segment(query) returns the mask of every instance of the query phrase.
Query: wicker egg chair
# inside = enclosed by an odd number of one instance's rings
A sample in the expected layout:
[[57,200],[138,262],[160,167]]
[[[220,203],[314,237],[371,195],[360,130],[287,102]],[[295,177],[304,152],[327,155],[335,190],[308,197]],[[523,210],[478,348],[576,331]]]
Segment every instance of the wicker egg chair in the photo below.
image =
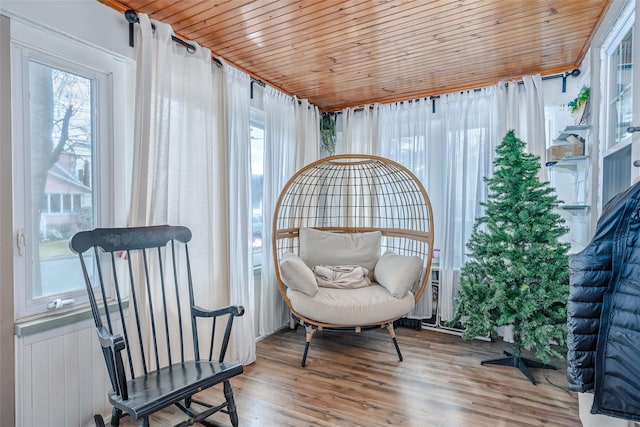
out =
[[[304,368],[312,335],[319,330],[332,330],[360,332],[365,329],[386,328],[390,334],[401,362],[402,358],[393,327],[393,323],[410,312],[423,294],[426,287],[432,260],[433,238],[433,222],[432,209],[429,198],[423,186],[413,173],[403,166],[391,160],[376,156],[356,154],[328,157],[307,165],[296,173],[283,188],[275,206],[272,239],[276,276],[282,297],[290,309],[297,326],[302,324],[306,331],[306,341],[302,363]],[[389,251],[408,257],[419,257],[422,262],[419,278],[415,281],[409,295],[413,297],[410,309],[391,318],[369,319],[361,324],[327,321],[331,319],[317,320],[299,312],[289,297],[279,268],[282,257],[287,253],[300,254],[300,228],[308,228],[336,233],[364,233],[374,231],[381,232],[380,244],[382,253]]]

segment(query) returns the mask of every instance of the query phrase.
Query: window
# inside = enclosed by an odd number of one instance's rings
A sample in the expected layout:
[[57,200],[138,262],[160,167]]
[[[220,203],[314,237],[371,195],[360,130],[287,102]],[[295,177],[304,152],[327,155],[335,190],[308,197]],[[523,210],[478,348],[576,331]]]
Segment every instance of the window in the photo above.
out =
[[[260,302],[262,298],[262,250],[265,244],[263,240],[263,188],[264,176],[263,171],[264,165],[263,161],[264,155],[264,112],[261,108],[252,107],[250,111],[250,137],[252,188],[251,187],[252,207],[252,259],[254,275],[254,315],[253,320],[256,333],[260,329],[261,306]],[[251,102],[255,102],[254,98]]]
[[[79,194],[70,192],[68,193],[49,193],[45,192],[41,207],[42,220],[45,224],[49,218],[48,214],[57,214],[62,213],[67,214],[74,213],[78,213],[83,209],[82,202],[83,194],[84,194],[88,205],[83,207],[85,210],[90,207],[92,198],[90,192],[83,193]],[[47,179],[49,185],[51,180]]]
[[602,158],[601,208],[615,195],[628,187],[632,179],[632,136],[626,129],[633,124],[634,60],[633,62],[634,40],[634,34],[637,30],[634,25],[634,2],[629,2],[604,44],[601,57],[602,63],[603,98],[604,104],[603,113],[601,117],[601,124],[604,131]]
[[254,268],[261,266],[262,262],[262,252],[263,242],[262,238],[263,222],[262,208],[263,194],[263,168],[264,146],[264,136],[263,113],[259,110],[252,108],[251,113],[250,135],[251,143],[251,160],[252,182],[251,194],[252,196],[252,232],[253,264]]
[[15,91],[12,107],[15,115],[14,150],[15,154],[14,217],[17,245],[15,253],[16,312],[18,319],[86,301],[85,283],[76,256],[68,249],[68,240],[75,232],[111,222],[113,209],[111,192],[115,174],[106,172],[112,170],[110,153],[114,143],[112,135],[113,59],[108,55],[55,35],[31,28],[26,24],[16,24],[17,30],[12,35],[12,73]]

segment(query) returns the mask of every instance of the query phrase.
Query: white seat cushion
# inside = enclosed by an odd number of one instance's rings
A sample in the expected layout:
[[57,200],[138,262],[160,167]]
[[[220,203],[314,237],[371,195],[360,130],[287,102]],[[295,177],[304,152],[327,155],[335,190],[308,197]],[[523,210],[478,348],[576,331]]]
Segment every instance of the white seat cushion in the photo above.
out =
[[352,289],[319,288],[315,296],[311,297],[303,292],[287,289],[287,295],[294,311],[311,320],[322,323],[345,326],[355,326],[379,323],[388,320],[395,319],[407,314],[413,309],[415,304],[413,294],[409,292],[402,298],[395,298],[383,287],[375,283],[370,286],[362,288]]

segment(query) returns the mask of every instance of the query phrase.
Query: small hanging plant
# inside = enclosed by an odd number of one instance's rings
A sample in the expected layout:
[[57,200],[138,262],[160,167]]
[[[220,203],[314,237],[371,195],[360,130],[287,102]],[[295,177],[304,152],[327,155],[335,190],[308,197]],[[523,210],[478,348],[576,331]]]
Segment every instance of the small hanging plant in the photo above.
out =
[[321,148],[329,153],[329,155],[334,155],[335,151],[336,136],[335,121],[330,113],[323,113],[322,117],[320,121],[321,144]]
[[567,104],[571,111],[571,113],[575,113],[579,111],[583,105],[587,103],[590,93],[590,87],[583,87],[575,99],[574,99]]

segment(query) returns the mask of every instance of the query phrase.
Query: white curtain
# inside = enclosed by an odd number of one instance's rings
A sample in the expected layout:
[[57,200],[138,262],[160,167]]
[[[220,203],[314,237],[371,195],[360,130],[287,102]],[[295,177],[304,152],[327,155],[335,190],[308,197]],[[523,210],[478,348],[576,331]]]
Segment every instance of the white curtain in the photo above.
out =
[[339,118],[341,122],[340,126],[342,130],[342,139],[336,145],[336,154],[378,154],[380,150],[378,131],[378,104],[372,106],[366,105],[362,108],[348,108],[342,111],[341,117]]
[[484,212],[478,203],[486,201],[488,190],[483,178],[492,175],[495,150],[509,129],[515,129],[517,136],[527,142],[528,151],[541,157],[542,163],[539,176],[541,180],[545,180],[544,164],[546,143],[544,123],[544,103],[541,77],[537,75],[523,77],[524,84],[512,82],[507,85],[503,83],[477,91],[441,96],[442,112],[446,130],[445,167],[446,173],[444,183],[444,239],[442,244],[440,265],[441,273],[441,318],[446,321],[454,317],[454,302],[459,282],[460,269],[466,261],[466,244],[470,237],[476,218]]
[[483,178],[492,175],[496,147],[503,136],[498,133],[497,88],[493,86],[476,91],[469,91],[441,96],[442,116],[445,120],[445,131],[444,166],[446,173],[443,177],[444,195],[443,241],[441,250],[440,271],[440,286],[441,318],[444,322],[454,317],[454,301],[458,286],[460,269],[466,260],[466,244],[472,232],[475,219],[482,214],[480,203],[487,200],[488,190]]
[[[147,15],[139,14],[140,24],[137,28],[137,60],[134,151],[129,226],[139,226],[161,224],[187,225],[194,233],[190,244],[195,296],[199,304],[205,307],[216,308],[226,304],[227,262],[222,262],[226,249],[217,238],[220,229],[224,229],[226,213],[221,202],[225,193],[220,187],[219,149],[223,144],[219,137],[219,110],[221,99],[218,88],[221,78],[219,70],[212,68],[209,50],[197,46],[193,54],[171,41],[171,26],[154,21],[155,32]],[[187,310],[183,310],[186,325],[190,324]],[[186,350],[191,353],[190,343],[186,342]],[[178,333],[173,330],[169,333],[173,335]]]
[[263,100],[265,115],[264,132],[265,130],[263,205],[263,221],[262,274],[261,284],[259,334],[265,336],[274,332],[286,324],[289,318],[289,311],[279,291],[275,274],[274,254],[271,246],[273,215],[276,203],[281,190],[292,175],[305,165],[318,159],[320,151],[319,114],[317,107],[312,106],[305,100],[298,100],[270,87],[266,87],[263,94]]
[[528,150],[544,159],[545,145],[542,79],[538,76],[524,76],[524,85],[512,81],[508,86],[504,83],[478,90],[442,95],[436,103],[437,113],[433,113],[431,100],[406,101],[402,103],[380,105],[373,108],[344,109],[341,116],[342,142],[339,146],[340,152],[380,154],[395,160],[409,168],[420,178],[428,192],[434,206],[436,242],[435,247],[441,249],[440,270],[440,314],[443,322],[453,318],[460,270],[466,259],[466,246],[477,217],[484,213],[479,203],[487,201],[488,189],[483,178],[492,175],[495,150],[509,129],[515,129],[518,136],[528,143]]
[[262,269],[259,332],[261,337],[272,333],[287,323],[288,315],[288,310],[279,291],[275,275],[274,256],[271,246],[273,214],[280,191],[290,176],[295,172],[296,164],[296,144],[295,101],[290,97],[268,86],[264,90],[263,99],[265,116],[264,127],[264,171],[263,194]]
[[[380,153],[375,153],[396,161],[411,170],[422,183],[430,197],[433,206],[434,218],[434,231],[439,229],[440,213],[438,198],[441,190],[434,184],[440,182],[442,175],[437,158],[442,151],[442,123],[438,115],[433,113],[431,98],[397,103],[380,105],[378,113],[378,132],[380,144]],[[432,291],[430,280],[423,296],[410,316],[418,318],[428,318],[432,316]],[[439,237],[439,232],[435,231],[434,235]],[[433,247],[439,247],[436,242]]]
[[500,135],[504,136],[509,129],[514,129],[517,137],[526,142],[528,152],[540,157],[541,165],[538,177],[542,181],[546,181],[546,141],[544,119],[544,105],[542,79],[539,75],[524,76],[521,84],[516,81],[507,83],[501,82],[497,85],[498,89],[498,99]]
[[418,176],[422,182],[427,182],[426,170],[424,166],[428,164],[428,141],[430,134],[431,120],[432,116],[430,103],[426,100],[417,100],[398,103],[380,105],[378,113],[379,118],[378,131],[381,143],[380,154],[385,157],[393,159],[413,171],[418,171],[423,176]]
[[309,103],[306,99],[300,100],[294,98],[297,102],[294,103],[295,107],[296,127],[296,163],[295,170],[299,169],[303,166],[319,159],[320,157],[321,138],[320,133],[320,113],[317,107]]
[[237,319],[232,330],[231,348],[235,351],[235,356],[244,363],[252,363],[256,358],[254,321],[255,311],[255,299],[252,257],[252,235],[251,170],[250,115],[250,77],[245,73],[230,66],[223,61],[224,81],[225,133],[227,152],[228,226],[219,230],[220,234],[228,231],[229,251],[229,302],[233,305],[243,305],[246,311],[245,316]]

